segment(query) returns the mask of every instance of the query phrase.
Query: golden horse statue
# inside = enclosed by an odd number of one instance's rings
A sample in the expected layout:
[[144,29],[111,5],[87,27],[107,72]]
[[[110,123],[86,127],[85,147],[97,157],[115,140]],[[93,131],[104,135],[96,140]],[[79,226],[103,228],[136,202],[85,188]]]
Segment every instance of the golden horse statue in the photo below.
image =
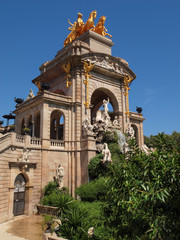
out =
[[94,24],[94,19],[95,19],[97,15],[97,11],[92,11],[90,14],[88,19],[86,23],[85,24],[83,31],[83,33],[84,33],[89,30],[95,27]]
[[111,36],[108,32],[107,34],[107,30],[104,25],[106,18],[107,17],[103,16],[99,19],[98,25],[97,23],[96,27],[94,27],[93,31],[103,36],[106,36],[107,35],[112,38],[112,34]]

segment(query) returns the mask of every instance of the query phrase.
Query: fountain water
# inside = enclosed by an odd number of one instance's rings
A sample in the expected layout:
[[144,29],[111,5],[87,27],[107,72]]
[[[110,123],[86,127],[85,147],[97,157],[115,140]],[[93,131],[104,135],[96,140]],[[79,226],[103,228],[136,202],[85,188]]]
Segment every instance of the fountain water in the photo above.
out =
[[118,142],[121,152],[124,153],[124,145],[126,142],[126,137],[125,136],[120,130],[116,129],[116,130],[118,137]]

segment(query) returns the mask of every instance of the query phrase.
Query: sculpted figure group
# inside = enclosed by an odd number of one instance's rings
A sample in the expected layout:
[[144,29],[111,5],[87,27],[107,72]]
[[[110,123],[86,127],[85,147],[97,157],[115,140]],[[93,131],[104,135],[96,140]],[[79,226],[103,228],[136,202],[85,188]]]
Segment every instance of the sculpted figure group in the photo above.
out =
[[88,19],[86,23],[84,25],[83,19],[82,21],[82,16],[84,16],[80,13],[78,13],[78,17],[76,23],[75,21],[73,25],[68,18],[68,23],[72,26],[67,29],[70,31],[71,31],[67,37],[64,42],[64,46],[66,46],[74,40],[80,36],[84,33],[89,30],[91,30],[103,36],[109,35],[108,36],[112,37],[111,35],[107,33],[107,30],[104,25],[106,18],[105,16],[102,16],[99,20],[98,24],[95,27],[94,23],[94,19],[95,19],[97,15],[97,11],[92,11],[90,14]]

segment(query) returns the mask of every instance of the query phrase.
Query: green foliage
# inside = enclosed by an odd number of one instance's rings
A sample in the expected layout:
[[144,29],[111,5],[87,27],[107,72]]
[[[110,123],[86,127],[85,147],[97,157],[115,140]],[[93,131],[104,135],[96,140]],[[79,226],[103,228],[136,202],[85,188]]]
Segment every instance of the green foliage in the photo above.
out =
[[54,223],[55,216],[50,215],[46,214],[43,216],[42,228],[45,232],[46,229],[46,231],[48,230],[52,233],[53,233],[56,226],[55,221]]
[[103,138],[103,142],[108,143],[106,144],[113,143],[118,143],[118,136],[116,132],[114,132],[106,131],[104,134]]
[[83,240],[88,239],[87,232],[86,220],[87,214],[87,210],[81,206],[77,204],[76,204],[72,206],[70,210],[66,210],[64,213],[62,218],[61,219],[61,223],[60,228],[58,232],[60,236],[65,237],[68,239],[78,240],[81,239]]
[[164,148],[164,147],[170,151],[173,151],[173,149],[177,149],[180,153],[180,133],[179,133],[175,131],[170,135],[162,133],[158,133],[160,134],[153,136],[152,134],[150,137],[144,136],[144,141],[146,145],[150,148],[155,148],[159,149]]
[[57,182],[51,181],[44,187],[43,192],[43,194],[44,196],[48,196],[54,192],[56,192],[58,190],[58,186]]
[[116,132],[110,132],[108,131],[104,133],[104,136],[103,141],[107,143],[108,143],[108,147],[111,153],[112,160],[114,164],[116,164],[120,161],[123,161],[121,160],[125,158],[124,157],[121,152],[119,147],[118,140],[118,136]]
[[[81,200],[75,200],[68,195],[59,190],[52,184],[47,187],[45,193],[44,200],[60,209],[59,217],[62,223],[58,234],[68,239],[79,240],[86,240],[90,239],[99,240],[127,240],[131,239],[148,240],[154,239],[173,240],[177,240],[180,233],[180,224],[179,220],[180,210],[179,201],[180,191],[179,187],[180,183],[180,153],[179,148],[180,142],[179,133],[174,132],[171,139],[162,133],[154,137],[152,147],[155,147],[155,151],[148,155],[142,152],[134,141],[130,141],[130,150],[125,156],[120,153],[118,143],[114,140],[109,140],[108,145],[112,155],[113,162],[106,167],[101,163],[102,155],[98,155],[90,161],[89,168],[90,177],[94,180],[87,184],[81,186],[75,191],[81,198]],[[92,238],[88,238],[87,232],[90,227],[95,227],[95,233]],[[149,144],[152,142],[148,138]],[[105,136],[106,140],[110,137]]]
[[72,206],[74,201],[72,197],[68,194],[63,194],[59,192],[60,193],[56,194],[56,198],[54,200],[53,206],[56,207],[58,207],[59,211],[59,216],[62,216],[66,210],[69,210]]
[[180,189],[179,191],[180,177],[180,156],[177,150],[170,151],[169,144],[167,144],[163,134],[159,134],[158,140],[162,147],[159,146],[155,152],[148,155],[146,155],[137,148],[132,141],[131,151],[128,154],[128,160],[120,162],[118,165],[112,165],[109,172],[109,176],[106,181],[107,183],[108,191],[104,203],[103,210],[106,220],[105,224],[112,236],[116,239],[177,239],[180,227],[179,216],[180,212],[179,203]]
[[96,156],[91,159],[89,164],[88,167],[89,176],[91,180],[98,178],[100,176],[104,176],[106,174],[107,170],[106,166],[103,165],[101,161],[103,159],[103,155],[101,154],[97,154]]
[[[124,157],[120,150],[118,143],[118,137],[116,132],[106,132],[104,135],[103,141],[108,143],[108,147],[111,153],[113,163],[116,164],[124,159]],[[89,176],[91,180],[96,179],[100,176],[106,176],[108,171],[108,167],[101,162],[102,158],[103,160],[103,156],[102,154],[98,154],[93,158],[91,159],[89,164],[88,167]]]
[[26,127],[26,128],[23,129],[23,132],[31,132],[31,130],[30,129]]
[[99,200],[105,194],[107,190],[104,177],[100,177],[99,179],[91,181],[90,183],[84,184],[80,186],[80,187],[76,189],[76,192],[80,197],[82,201],[87,201],[91,202],[92,201]]
[[68,189],[66,188],[59,189],[58,187],[58,183],[53,181],[51,181],[44,187],[43,192],[43,196],[40,201],[40,204],[48,206],[52,206],[57,207],[63,211],[66,205],[67,205],[72,201],[72,197],[68,194]]
[[117,163],[121,161],[124,159],[124,155],[121,153],[118,143],[110,143],[109,142],[108,147],[111,153],[112,162],[115,164],[119,164]]
[[88,213],[88,215],[86,219],[88,228],[92,227],[93,226],[95,231],[94,234],[94,239],[105,240],[109,240],[110,238],[109,232],[105,226],[104,225],[103,221],[102,210],[103,202],[97,201],[91,202],[79,201],[79,204],[82,205],[83,205],[83,207],[87,209]]
[[9,130],[15,130],[15,125],[14,124],[7,126],[11,129]]

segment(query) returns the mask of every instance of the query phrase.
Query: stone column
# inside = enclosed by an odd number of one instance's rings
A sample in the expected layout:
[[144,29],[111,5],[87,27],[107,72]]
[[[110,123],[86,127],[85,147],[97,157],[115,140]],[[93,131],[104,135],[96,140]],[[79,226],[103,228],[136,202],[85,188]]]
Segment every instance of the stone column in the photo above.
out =
[[26,187],[25,185],[25,208],[24,213],[28,215],[31,215],[33,213],[32,204],[32,196],[33,186],[31,186],[27,185]]
[[122,131],[125,132],[127,126],[126,119],[127,117],[125,113],[126,109],[126,103],[124,93],[124,87],[122,83],[121,85],[121,91],[122,105]]
[[76,111],[75,112],[75,148],[76,152],[75,153],[75,157],[76,161],[75,162],[76,164],[75,169],[76,167],[75,186],[77,187],[81,185],[81,166],[80,145],[81,136],[82,122],[82,86],[81,71],[81,67],[79,66],[77,67],[76,68],[76,82],[75,80],[76,86],[76,93],[75,97],[76,101],[75,106]]
[[9,197],[8,212],[8,220],[10,220],[14,218],[13,211],[14,197],[14,189],[15,187],[14,186],[10,186],[9,189]]
[[42,181],[42,189],[48,182],[49,167],[48,164],[48,150],[50,146],[50,126],[48,112],[48,105],[47,103],[43,103],[41,110],[41,116],[40,120],[41,124],[41,129],[42,149],[42,158],[41,163],[42,169],[42,173],[41,177]]
[[90,161],[90,159],[96,156],[96,149],[95,140],[93,136],[88,136],[90,135],[86,136],[85,136],[83,140],[81,142],[81,170],[82,178],[81,176],[82,181],[81,184],[87,183],[88,181],[88,165]]
[[32,137],[36,136],[35,135],[35,117],[33,113],[32,118]]

